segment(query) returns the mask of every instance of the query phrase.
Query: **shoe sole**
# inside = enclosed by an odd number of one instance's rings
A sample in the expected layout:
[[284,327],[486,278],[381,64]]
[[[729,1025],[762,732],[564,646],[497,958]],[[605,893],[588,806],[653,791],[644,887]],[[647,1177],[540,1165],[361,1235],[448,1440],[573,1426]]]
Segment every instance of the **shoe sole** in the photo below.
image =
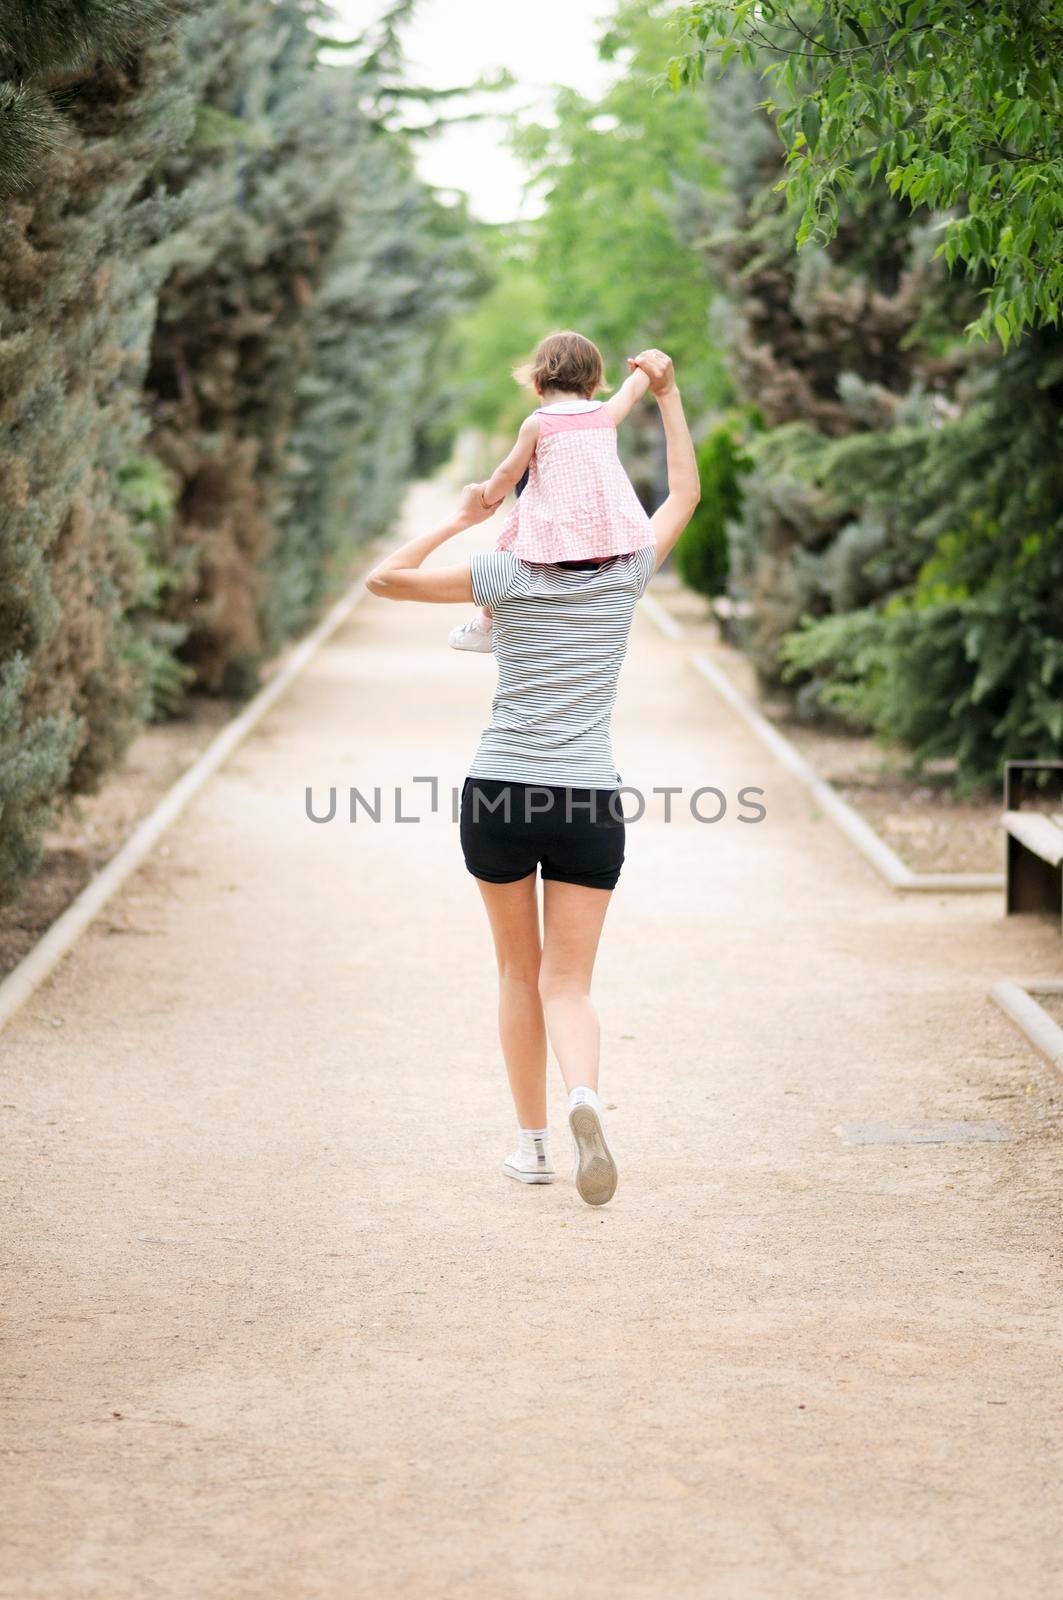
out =
[[577,1149],[576,1187],[580,1196],[588,1205],[597,1206],[605,1204],[614,1196],[618,1180],[617,1167],[608,1146],[599,1116],[591,1106],[577,1106],[569,1114],[569,1123]]
[[511,1166],[504,1162],[502,1168],[505,1175],[518,1181],[528,1184],[549,1184],[555,1181],[556,1173],[525,1172]]

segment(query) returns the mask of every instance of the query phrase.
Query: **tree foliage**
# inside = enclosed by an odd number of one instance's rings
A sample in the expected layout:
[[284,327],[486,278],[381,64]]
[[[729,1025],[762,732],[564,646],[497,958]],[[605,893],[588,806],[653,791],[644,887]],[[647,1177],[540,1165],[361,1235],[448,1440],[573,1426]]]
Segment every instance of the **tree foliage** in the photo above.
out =
[[902,422],[913,413],[944,414],[960,375],[980,351],[963,340],[962,329],[973,302],[970,291],[933,261],[933,243],[880,183],[846,203],[831,243],[796,253],[781,197],[774,190],[780,152],[749,71],[737,71],[711,89],[724,196],[712,196],[701,234],[718,284],[720,335],[737,398],[755,409],[767,431],[745,439],[753,467],[743,482],[741,515],[729,517],[729,564],[732,589],[754,607],[745,640],[762,680],[778,679],[780,642],[805,613],[845,606],[854,591],[861,602],[887,590],[895,575],[884,555],[899,532],[882,511],[865,515],[856,496],[822,492],[813,463],[830,443]]
[[548,330],[556,316],[556,303],[548,302],[549,287],[531,261],[535,250],[526,230],[515,227],[502,230],[486,227],[482,241],[483,263],[488,285],[485,293],[453,326],[451,338],[450,394],[459,421],[492,438],[514,432],[530,409],[529,396],[513,382],[512,371],[526,355],[541,330]]
[[972,373],[958,414],[944,424],[931,417],[886,431],[870,431],[813,454],[806,460],[819,493],[859,505],[863,518],[893,529],[893,538],[870,553],[879,562],[888,554],[890,583],[873,605],[868,591],[843,596],[846,603],[784,638],[780,652],[788,674],[805,678],[804,696],[911,748],[917,764],[944,757],[955,761],[963,788],[996,782],[1003,759],[1063,755],[1063,336],[1048,328],[1035,333],[998,363]]
[[63,147],[78,116],[75,104],[72,117],[68,106],[76,100],[78,86],[98,66],[117,67],[150,42],[162,26],[188,10],[192,0],[97,0],[48,0],[5,0],[0,26],[0,197],[31,185],[48,159]]
[[[56,4],[47,9],[59,28],[56,70],[65,80],[61,111],[42,88],[61,139],[30,143],[29,165],[13,163],[24,186],[0,213],[0,697],[4,730],[0,765],[0,897],[10,896],[34,861],[40,830],[63,789],[89,790],[119,757],[135,729],[143,691],[132,620],[146,601],[148,579],[135,536],[121,473],[140,447],[145,426],[140,393],[163,268],[152,246],[170,224],[166,200],[144,193],[157,161],[191,135],[197,75],[171,26],[164,26],[122,60],[104,8]],[[46,77],[39,13],[25,5],[6,23],[7,60],[23,60],[25,73]],[[130,6],[145,25],[151,9]]]
[[909,747],[916,762],[951,760],[964,788],[992,781],[1004,756],[1061,755],[1059,659],[1063,612],[1060,602],[1063,406],[1059,377],[1063,336],[1050,327],[1035,329],[1006,352],[964,337],[976,303],[976,285],[935,254],[935,235],[878,176],[843,200],[830,241],[797,250],[778,184],[781,152],[752,71],[735,66],[709,85],[725,198],[710,197],[702,236],[718,283],[721,335],[737,396],[756,406],[766,428],[741,440],[753,464],[742,480],[741,504],[728,520],[731,593],[753,605],[742,637],[763,682],[792,684],[799,711],[810,716],[830,712]]
[[94,788],[146,716],[173,711],[189,686],[240,691],[252,687],[258,663],[307,618],[341,576],[352,544],[387,527],[435,404],[441,324],[474,287],[463,207],[442,205],[416,177],[399,107],[405,85],[393,35],[404,6],[392,7],[380,32],[352,42],[342,65],[326,58],[328,9],[316,0],[200,0],[193,4],[54,0],[4,7],[0,67],[23,99],[7,118],[0,89],[0,181],[13,193],[0,219],[0,899],[14,895],[33,862],[49,810],[64,793]]
[[754,415],[733,414],[715,426],[697,448],[697,462],[702,498],[676,546],[674,558],[676,568],[683,581],[696,592],[712,598],[725,592],[730,567],[729,527],[740,518],[743,502],[742,481],[753,465],[743,443],[743,434],[760,420]]
[[515,142],[544,198],[544,212],[532,234],[531,266],[542,281],[552,322],[579,328],[600,343],[609,360],[612,380],[626,376],[623,358],[650,344],[667,348],[681,368],[689,401],[697,411],[725,397],[727,387],[710,330],[711,281],[706,262],[682,227],[684,194],[718,188],[718,171],[710,153],[707,101],[654,92],[673,39],[665,5],[623,0],[606,26],[599,45],[601,57],[619,67],[616,80],[597,101],[563,89],[556,98],[554,123],[522,127]]
[[787,169],[778,184],[798,212],[797,246],[828,243],[838,228],[842,203],[882,172],[893,195],[940,216],[938,250],[949,266],[961,262],[973,277],[988,280],[982,308],[970,328],[986,339],[995,331],[1005,347],[1027,327],[1058,323],[1063,296],[1063,0],[982,0],[877,0],[872,5],[803,0],[791,8],[761,0],[697,0],[682,7],[683,47],[669,68],[674,86],[698,81],[714,57],[722,71],[735,57],[767,78],[771,95],[764,103],[785,146]]
[[[530,408],[530,397],[514,387],[510,374],[552,327],[575,327],[597,341],[605,357],[607,381],[614,386],[628,374],[624,358],[651,344],[667,348],[677,361],[687,402],[695,416],[727,400],[729,389],[712,323],[712,276],[697,240],[704,218],[691,214],[690,197],[711,194],[718,184],[705,105],[654,90],[666,66],[671,40],[665,1],[620,0],[603,29],[598,50],[616,69],[613,84],[596,100],[567,89],[558,91],[550,123],[516,123],[512,136],[543,210],[529,221],[487,230],[483,259],[490,284],[487,294],[453,330],[451,367],[456,420],[491,435],[508,435]],[[636,487],[647,501],[660,491],[665,473],[659,426],[650,405],[637,408],[621,432],[621,448]]]
[[176,514],[170,530],[170,558],[192,551],[166,601],[167,614],[187,627],[182,653],[204,688],[239,690],[253,683],[259,661],[312,613],[352,543],[386,524],[412,459],[432,330],[468,287],[463,211],[446,212],[415,178],[408,141],[398,129],[383,137],[374,105],[374,72],[385,71],[393,104],[392,18],[384,18],[384,36],[351,65],[321,67],[322,36],[303,0],[230,0],[222,47],[209,39],[217,17],[206,12],[190,40],[212,63],[198,111],[197,136],[161,170],[158,182],[187,205],[187,220],[166,245],[173,266],[161,292],[146,387],[153,428],[149,443],[176,480]]

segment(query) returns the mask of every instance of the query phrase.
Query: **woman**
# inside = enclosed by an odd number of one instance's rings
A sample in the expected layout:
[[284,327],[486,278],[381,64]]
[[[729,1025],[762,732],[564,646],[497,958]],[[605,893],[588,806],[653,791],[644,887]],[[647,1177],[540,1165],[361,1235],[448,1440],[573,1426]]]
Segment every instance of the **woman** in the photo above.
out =
[[[485,552],[456,565],[423,569],[423,561],[448,538],[494,514],[497,505],[485,509],[478,484],[465,487],[457,514],[440,528],[404,544],[375,568],[366,581],[371,592],[388,599],[451,603],[473,601],[492,610],[499,678],[491,715],[462,794],[461,839],[466,865],[478,882],[491,926],[499,972],[499,1033],[519,1125],[519,1147],[502,1165],[507,1175],[526,1183],[553,1182],[546,1114],[546,1038],[554,1048],[569,1095],[569,1122],[576,1146],[576,1185],[583,1201],[604,1205],[616,1191],[617,1171],[606,1137],[598,1093],[599,1028],[589,989],[604,919],[623,859],[625,831],[608,727],[635,603],[689,521],[700,496],[696,463],[671,360],[656,349],[637,357],[660,407],[667,444],[668,497],[651,519],[653,545],[606,561],[539,565],[519,561],[506,551]],[[535,871],[542,866],[543,923],[541,935]]]

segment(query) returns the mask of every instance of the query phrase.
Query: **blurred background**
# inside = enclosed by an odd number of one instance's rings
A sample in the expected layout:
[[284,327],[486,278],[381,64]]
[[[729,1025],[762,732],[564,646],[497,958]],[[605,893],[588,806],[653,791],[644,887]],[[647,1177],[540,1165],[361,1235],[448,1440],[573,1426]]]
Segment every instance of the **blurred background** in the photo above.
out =
[[[939,862],[942,829],[973,828],[1005,758],[1063,756],[1063,344],[1057,315],[1063,271],[1057,5],[1028,22],[991,3],[968,34],[951,29],[945,0],[915,24],[904,7],[872,6],[843,21],[810,4],[780,34],[736,8],[626,0],[542,0],[529,10],[474,0],[209,0],[5,5],[0,56],[0,897],[9,907],[0,952],[9,964],[144,805],[357,570],[359,545],[388,533],[408,483],[454,461],[461,476],[487,475],[529,404],[510,371],[551,328],[573,326],[600,343],[614,384],[628,355],[652,342],[673,354],[698,447],[704,499],[674,558],[674,579],[742,660],[772,713],[859,753],[846,769],[855,787],[887,783],[893,809],[929,815]],[[622,431],[626,464],[647,507],[662,495],[663,465],[656,408],[643,405]],[[969,833],[955,865],[980,866],[990,846]],[[119,768],[128,776],[95,811],[88,801]]]

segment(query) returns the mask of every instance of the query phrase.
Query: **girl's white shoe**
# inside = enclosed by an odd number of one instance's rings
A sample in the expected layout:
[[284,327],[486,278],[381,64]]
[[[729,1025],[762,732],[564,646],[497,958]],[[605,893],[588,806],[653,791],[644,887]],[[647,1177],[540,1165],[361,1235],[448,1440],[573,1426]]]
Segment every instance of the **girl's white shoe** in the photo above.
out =
[[544,1130],[531,1131],[522,1129],[517,1150],[503,1161],[503,1172],[508,1176],[524,1183],[553,1183],[556,1175],[550,1158],[548,1133]]
[[576,1148],[576,1167],[575,1180],[578,1193],[587,1204],[596,1206],[606,1204],[614,1196],[618,1179],[616,1164],[606,1140],[601,1104],[596,1091],[586,1087],[577,1087],[569,1095],[569,1122]]
[[448,644],[455,649],[490,654],[493,650],[493,627],[478,614],[466,622],[452,629],[448,637]]

